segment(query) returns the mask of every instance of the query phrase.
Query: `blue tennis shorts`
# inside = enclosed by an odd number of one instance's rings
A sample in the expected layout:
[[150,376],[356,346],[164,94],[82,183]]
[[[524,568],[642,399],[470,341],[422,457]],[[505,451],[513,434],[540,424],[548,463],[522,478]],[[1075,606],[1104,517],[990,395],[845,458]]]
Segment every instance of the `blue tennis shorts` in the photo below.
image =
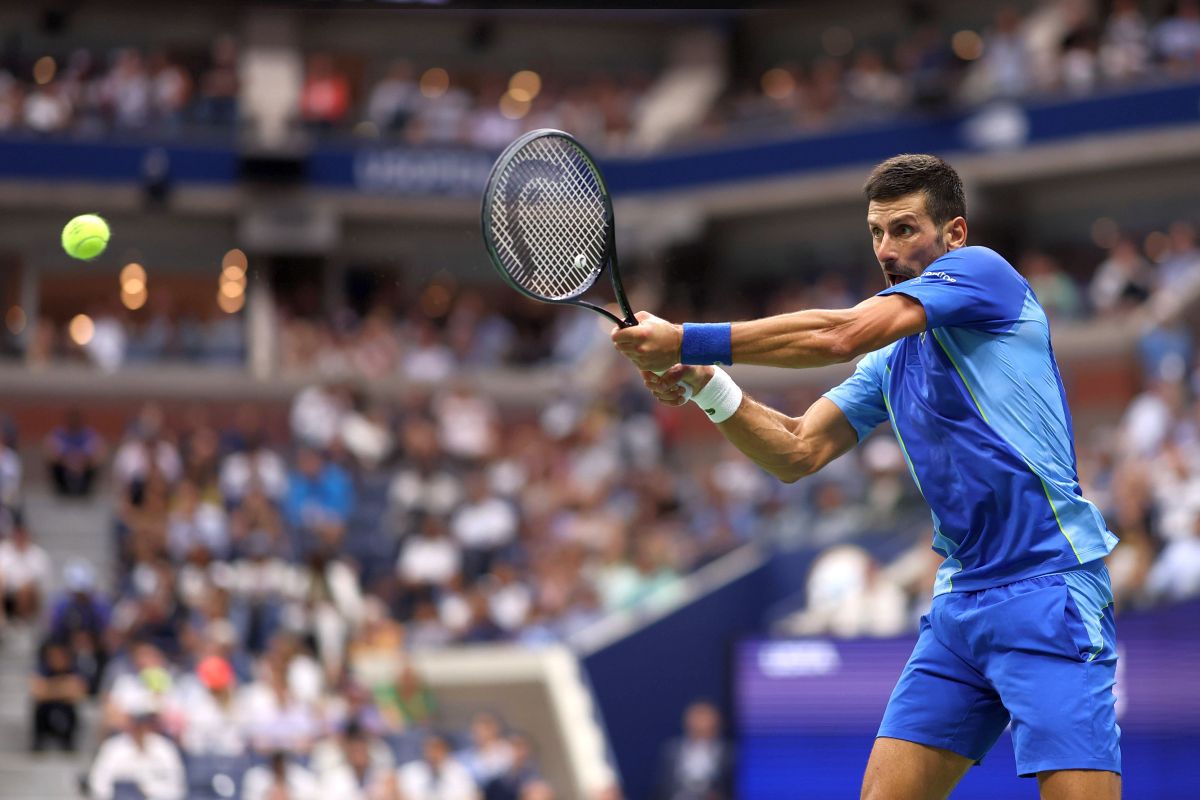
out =
[[1082,769],[1122,772],[1113,688],[1117,661],[1111,587],[1106,567],[1099,560],[1072,572],[1050,574],[978,591],[955,591],[935,597],[930,613],[922,619],[918,642],[889,700],[878,735],[943,748],[980,762],[1011,720],[1017,770],[1025,778],[1047,770]]

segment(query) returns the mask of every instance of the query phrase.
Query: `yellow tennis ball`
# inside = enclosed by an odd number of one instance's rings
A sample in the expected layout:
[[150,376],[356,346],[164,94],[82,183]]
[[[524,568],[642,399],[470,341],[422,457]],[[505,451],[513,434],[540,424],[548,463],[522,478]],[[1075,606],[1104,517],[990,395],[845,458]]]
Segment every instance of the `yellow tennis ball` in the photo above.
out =
[[110,230],[106,221],[96,214],[84,214],[71,219],[64,228],[62,234],[62,246],[69,255],[77,259],[88,260],[95,258],[105,250],[110,236]]

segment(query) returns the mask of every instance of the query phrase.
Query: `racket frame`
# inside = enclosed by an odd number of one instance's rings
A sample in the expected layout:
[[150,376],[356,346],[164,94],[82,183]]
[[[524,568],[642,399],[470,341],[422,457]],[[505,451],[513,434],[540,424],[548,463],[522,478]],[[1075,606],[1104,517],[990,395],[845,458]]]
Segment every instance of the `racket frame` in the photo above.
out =
[[[615,218],[610,194],[602,173],[594,157],[575,137],[565,131],[549,128],[532,130],[514,140],[501,154],[491,169],[485,188],[481,214],[482,235],[490,258],[506,283],[526,297],[541,302],[582,307],[603,315],[620,327],[627,328],[637,324],[620,279],[615,240]],[[566,140],[581,153],[597,182],[604,205],[608,225],[604,263],[591,282],[580,291],[579,296],[591,289],[607,265],[613,291],[624,317],[620,318],[604,308],[579,297],[552,299],[534,293],[519,284],[503,266],[503,260],[493,245],[490,230],[490,221],[493,202],[493,186],[499,175],[524,146],[535,139],[557,137]]]

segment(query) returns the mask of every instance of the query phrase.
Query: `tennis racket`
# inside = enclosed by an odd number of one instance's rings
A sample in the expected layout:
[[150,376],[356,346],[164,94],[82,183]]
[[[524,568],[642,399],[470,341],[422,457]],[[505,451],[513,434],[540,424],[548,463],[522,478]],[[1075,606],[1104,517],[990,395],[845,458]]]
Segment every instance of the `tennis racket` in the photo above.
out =
[[[615,240],[615,226],[611,198],[599,168],[591,154],[569,133],[552,129],[538,129],[519,137],[501,153],[490,173],[482,203],[482,232],[491,261],[504,280],[521,294],[541,302],[575,305],[599,313],[623,328],[638,325],[620,280]],[[581,297],[593,287],[606,267],[623,318]],[[686,401],[693,392],[683,384]]]

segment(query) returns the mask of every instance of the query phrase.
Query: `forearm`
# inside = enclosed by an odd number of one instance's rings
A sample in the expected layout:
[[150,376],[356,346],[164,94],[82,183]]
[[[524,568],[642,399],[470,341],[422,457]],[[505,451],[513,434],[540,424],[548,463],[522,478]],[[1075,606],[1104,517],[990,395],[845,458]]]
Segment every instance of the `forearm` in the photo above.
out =
[[804,443],[799,433],[803,420],[790,417],[757,401],[745,394],[736,414],[716,426],[726,439],[761,468],[782,481],[792,483],[812,471]]
[[843,362],[853,357],[853,343],[847,336],[851,315],[849,309],[833,310],[811,309],[756,320],[733,323],[731,330],[733,363],[794,368],[814,367]]

